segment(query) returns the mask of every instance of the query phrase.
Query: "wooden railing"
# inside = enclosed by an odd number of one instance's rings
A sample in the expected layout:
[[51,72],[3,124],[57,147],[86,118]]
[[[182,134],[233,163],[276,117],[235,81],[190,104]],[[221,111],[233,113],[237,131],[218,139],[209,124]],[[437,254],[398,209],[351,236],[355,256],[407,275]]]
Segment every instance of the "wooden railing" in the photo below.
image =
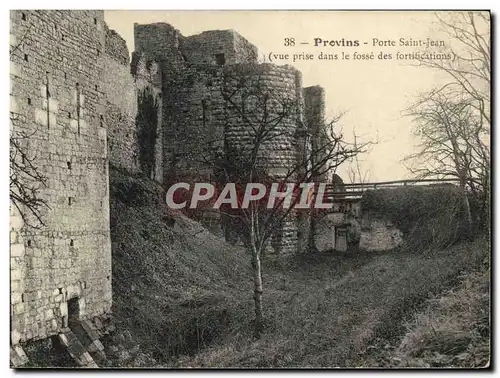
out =
[[327,184],[325,192],[325,197],[328,202],[333,201],[353,201],[360,200],[364,192],[368,190],[387,189],[404,187],[405,186],[421,186],[444,185],[456,185],[459,181],[459,179],[408,179],[406,180],[401,180],[380,182],[364,183],[357,183],[345,184],[340,187],[332,184]]

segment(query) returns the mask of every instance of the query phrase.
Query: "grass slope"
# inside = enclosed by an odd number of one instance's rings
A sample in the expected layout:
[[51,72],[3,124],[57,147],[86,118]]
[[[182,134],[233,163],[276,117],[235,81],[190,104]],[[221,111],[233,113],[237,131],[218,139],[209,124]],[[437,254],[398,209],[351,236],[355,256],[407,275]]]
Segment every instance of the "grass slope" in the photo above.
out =
[[458,275],[464,274],[480,264],[489,248],[481,241],[458,245],[432,255],[412,254],[394,252],[383,254],[335,258],[328,256],[300,264],[285,274],[267,271],[264,298],[264,307],[268,321],[266,333],[261,340],[253,341],[245,334],[234,334],[228,337],[220,344],[211,346],[194,357],[187,357],[179,360],[179,366],[204,367],[367,367],[387,366],[384,360],[368,357],[376,350],[384,349],[385,355],[392,355],[394,347],[390,347],[406,333],[404,321],[416,311],[428,297],[456,284]]
[[243,297],[242,291],[250,292],[251,284],[248,260],[241,249],[230,246],[208,232],[196,223],[178,214],[167,214],[161,200],[161,188],[151,180],[131,176],[116,169],[111,169],[111,229],[113,268],[113,312],[117,328],[129,329],[144,351],[148,352],[160,363],[180,353],[193,353],[224,334],[232,323],[241,323],[243,319],[235,318],[242,311],[234,311],[239,308],[238,298]]
[[[243,250],[230,246],[184,216],[168,214],[161,204],[161,189],[149,180],[131,177],[117,170],[111,170],[111,227],[113,247],[113,309],[117,326],[131,331],[143,350],[154,356],[159,366],[174,367],[326,367],[387,366],[395,363],[389,358],[404,353],[396,350],[408,330],[407,322],[426,305],[426,300],[458,284],[463,276],[478,268],[489,253],[489,244],[481,238],[425,254],[396,251],[345,256],[326,254],[299,259],[287,265],[264,263],[264,288],[263,301],[266,324],[265,333],[259,341],[252,338],[253,301],[249,259]],[[477,305],[484,311],[484,302]]]
[[490,362],[490,317],[489,304],[490,292],[489,288],[490,278],[489,269],[485,265],[483,268],[461,277],[461,283],[457,287],[429,300],[421,311],[416,314],[407,325],[409,330],[402,340],[396,351],[396,356],[392,360],[399,366],[446,367],[487,367]]

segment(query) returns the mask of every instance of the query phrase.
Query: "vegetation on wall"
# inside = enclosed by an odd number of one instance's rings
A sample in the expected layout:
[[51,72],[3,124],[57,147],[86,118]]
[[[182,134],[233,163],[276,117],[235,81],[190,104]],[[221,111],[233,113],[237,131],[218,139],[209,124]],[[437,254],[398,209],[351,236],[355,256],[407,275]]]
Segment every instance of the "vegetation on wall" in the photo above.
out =
[[158,135],[157,131],[158,119],[158,110],[159,104],[152,90],[148,87],[138,93],[138,110],[136,118],[136,129],[139,148],[139,165],[144,175],[150,178],[154,178],[155,166],[155,148]]
[[460,240],[470,236],[460,188],[450,184],[432,186],[420,187],[416,186],[387,189],[381,189],[374,191],[369,191],[364,194],[361,203],[362,213],[389,220],[404,233],[406,247],[418,252],[434,247],[435,248],[446,247]]

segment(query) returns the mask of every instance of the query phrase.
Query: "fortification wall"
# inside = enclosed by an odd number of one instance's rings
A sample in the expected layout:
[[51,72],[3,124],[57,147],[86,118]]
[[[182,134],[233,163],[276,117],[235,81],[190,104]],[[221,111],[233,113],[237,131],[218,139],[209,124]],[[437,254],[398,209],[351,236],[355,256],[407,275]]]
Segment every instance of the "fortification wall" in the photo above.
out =
[[[301,76],[298,71],[290,67],[279,67],[269,64],[257,65],[257,48],[232,30],[206,32],[185,38],[173,27],[164,23],[134,26],[136,51],[152,55],[159,62],[162,72],[163,109],[162,113],[163,135],[163,177],[165,182],[207,180],[214,181],[213,167],[209,164],[215,153],[223,151],[229,147],[247,149],[253,144],[251,126],[242,121],[242,115],[232,109],[231,101],[241,102],[241,92],[228,96],[237,86],[242,74],[248,76],[252,86],[268,94],[269,98],[270,117],[279,117],[280,107],[284,104],[293,108],[280,123],[280,128],[272,131],[272,136],[260,149],[262,167],[274,176],[284,177],[290,168],[295,166],[301,153],[296,133],[303,120],[303,98]],[[297,242],[297,222],[294,215],[286,220],[280,235],[276,236],[274,245],[289,250],[294,249]],[[256,108],[261,104],[247,104]]]
[[106,108],[104,119],[108,132],[108,151],[110,164],[130,171],[135,173],[139,171],[138,152],[138,147],[136,135],[135,119],[137,111],[137,98],[134,79],[130,72],[128,52],[123,40],[113,31],[107,30],[105,55],[101,58],[102,72],[102,89],[105,96]]
[[210,162],[213,150],[223,148],[223,130],[224,108],[221,95],[222,77],[222,69],[216,66],[187,64],[180,69],[181,74],[175,82],[163,87],[163,101],[164,149],[165,180],[181,178],[181,171],[183,177],[187,179],[209,179],[213,173],[211,165],[205,162]]
[[[181,53],[179,47],[184,38],[177,29],[166,23],[156,23],[143,25],[134,23],[134,37],[136,52],[133,53],[152,57],[158,64],[158,68],[161,75],[161,115],[159,119],[161,123],[161,133],[160,144],[157,153],[161,152],[161,163],[156,165],[161,168],[162,181],[174,180],[175,173],[182,169],[196,172],[200,170],[194,160],[191,148],[197,149],[202,139],[195,139],[200,133],[199,122],[200,124],[199,109],[202,105],[200,92],[204,91],[205,78],[203,74],[198,74],[196,68],[190,69],[187,65],[186,57]],[[198,155],[195,160],[200,160]],[[192,114],[198,114],[197,118]],[[198,89],[192,88],[197,85]]]
[[[311,137],[310,142],[310,148],[313,154],[313,164],[318,161],[322,160],[321,153],[315,152],[313,151],[319,151],[324,144],[324,134],[321,132],[325,130],[325,90],[320,86],[312,86],[303,89],[304,97],[304,117],[306,126],[310,132]],[[314,179],[319,182],[326,182],[327,178],[326,175],[320,175]]]
[[241,63],[257,63],[257,48],[254,46],[243,37],[233,30],[211,30],[192,36],[181,38],[179,48],[188,63],[207,64],[219,66],[230,65]]
[[359,249],[367,251],[381,251],[394,249],[403,243],[403,233],[391,222],[386,219],[382,219],[373,215],[369,211],[362,214],[361,223],[361,235]]
[[[137,116],[139,109],[138,95],[145,90],[150,90],[159,103],[158,118],[161,120],[161,74],[158,64],[146,54],[135,53],[131,64],[129,64],[129,54],[125,41],[115,32],[106,27],[105,52],[101,59],[102,71],[102,87],[106,100],[106,109],[104,121],[108,131],[108,148],[110,163],[117,167],[123,168],[135,173],[141,170],[139,159],[140,153],[137,132]],[[156,127],[158,136],[156,145],[150,148],[155,148],[155,170],[152,178],[161,181],[163,176],[162,167],[162,133],[161,122]]]
[[222,99],[223,65],[245,61],[256,61],[258,50],[245,39],[232,30],[218,31],[209,31],[189,37],[182,36],[178,30],[165,22],[145,25],[134,24],[134,33],[136,50],[154,56],[159,63],[162,73],[162,99],[163,149],[164,181],[181,179],[181,174],[187,180],[202,178],[210,179],[214,172],[203,160],[210,161],[212,151],[223,148],[224,103]]
[[119,63],[123,65],[129,65],[130,59],[129,52],[127,47],[126,42],[117,32],[111,29],[105,24],[104,26],[105,32],[105,51],[106,55],[117,61]]
[[[272,178],[292,182],[296,180],[298,173],[295,169],[299,161],[300,152],[298,132],[302,115],[301,76],[300,72],[289,66],[276,66],[272,64],[244,64],[227,66],[224,73],[225,77],[225,86],[224,91],[227,95],[228,99],[225,104],[226,108],[226,125],[224,137],[226,145],[234,149],[238,155],[248,155],[255,144],[256,129],[264,122],[268,132],[259,149],[257,165]],[[275,252],[286,254],[295,252],[297,248],[297,223],[296,214],[290,214],[281,227],[274,236],[272,242]]]
[[159,62],[163,72],[164,78],[163,85],[166,86],[166,84],[178,77],[177,72],[177,67],[182,67],[186,60],[181,53],[179,49],[180,41],[184,38],[177,29],[166,23],[139,24],[134,23],[134,42],[136,51],[142,53],[146,53],[155,59],[155,61]]
[[[300,77],[300,72],[289,66],[276,66],[272,64],[246,65],[248,64],[228,66],[225,71],[225,91],[231,99],[226,103],[226,122],[225,139],[227,144],[247,154],[253,146],[256,128],[263,119],[269,132],[268,137],[264,140],[259,151],[259,162],[270,175],[277,177],[285,177],[289,169],[296,165],[298,148],[296,135],[298,128],[297,115],[295,107],[300,100],[297,96],[297,77]],[[292,176],[290,180],[296,178]],[[278,124],[275,128],[274,124]]]
[[151,178],[163,183],[163,105],[162,76],[160,64],[153,60],[151,56],[145,53],[138,53],[134,52],[132,56],[132,62],[131,71],[135,81],[135,87],[137,106],[137,111],[144,113],[152,110],[144,108],[141,99],[141,95],[147,94],[153,97],[157,107],[155,115],[149,114],[145,116],[150,119],[154,116],[156,120],[156,141],[154,146],[149,146],[154,149],[154,166],[152,172]]
[[105,101],[101,86],[101,71],[100,58],[104,50],[104,24],[102,11],[11,11],[11,84],[10,93],[12,118],[11,132],[14,137],[26,132],[27,138],[20,138],[23,148],[33,160],[40,173],[46,177],[46,186],[40,185],[40,195],[50,207],[41,207],[41,215],[45,225],[37,229],[27,226],[38,222],[30,216],[24,225],[14,208],[11,223],[11,333],[13,344],[31,339],[37,339],[61,332],[68,322],[68,300],[76,298],[81,319],[90,319],[109,313],[111,308],[111,249],[109,223],[108,167],[106,141],[106,129],[100,120],[105,111]]

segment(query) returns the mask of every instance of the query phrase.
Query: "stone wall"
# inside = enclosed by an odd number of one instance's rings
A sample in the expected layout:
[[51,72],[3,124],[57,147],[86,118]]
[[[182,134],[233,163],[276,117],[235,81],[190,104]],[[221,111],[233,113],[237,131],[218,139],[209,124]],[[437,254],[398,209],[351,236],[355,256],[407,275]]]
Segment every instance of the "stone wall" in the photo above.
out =
[[[290,66],[278,66],[271,64],[242,64],[225,67],[225,86],[224,90],[229,99],[226,103],[226,118],[225,143],[247,154],[255,145],[256,130],[262,123],[266,129],[266,137],[259,150],[259,163],[271,176],[284,178],[297,163],[298,151],[296,134],[299,127],[297,120],[297,111],[300,105],[301,98],[297,97],[297,83],[300,83],[301,73]],[[291,175],[290,181],[295,180],[295,175]]]
[[[185,38],[177,29],[166,23],[156,23],[145,25],[134,24],[135,51],[153,56],[159,62],[162,73],[162,90],[163,158],[163,179],[167,182],[181,179],[190,181],[201,178],[210,179],[213,175],[212,170],[206,162],[211,160],[211,151],[223,148],[224,105],[221,94],[223,82],[223,66],[239,62],[257,61],[257,49],[245,39],[232,30],[218,31],[209,31]],[[217,60],[224,54],[223,64]]]
[[[301,127],[300,119],[302,115],[302,97],[301,76],[300,72],[289,66],[278,66],[271,64],[238,64],[225,67],[224,75],[226,101],[224,139],[227,147],[234,148],[238,154],[249,155],[251,150],[255,145],[255,139],[259,134],[258,129],[261,125],[265,125],[266,133],[265,139],[259,147],[257,165],[274,180],[284,180],[288,182],[295,182],[298,173],[296,169],[300,153],[298,131]],[[277,231],[272,242],[275,252],[286,255],[295,252],[297,248],[297,214],[291,213],[284,221],[283,225]]]
[[199,178],[209,179],[213,173],[210,163],[213,149],[220,149],[223,145],[223,128],[224,108],[221,95],[222,77],[222,69],[216,66],[187,64],[178,70],[181,74],[178,79],[163,87],[163,116],[162,121],[164,125],[164,180],[185,179],[191,181]]
[[212,30],[181,39],[180,50],[183,54],[188,62],[208,64],[219,66],[230,65],[241,63],[257,63],[257,48],[240,35],[233,30]]
[[119,63],[123,65],[129,65],[130,60],[129,52],[127,47],[126,42],[117,32],[111,29],[106,25],[104,25],[105,33],[105,51],[106,55],[117,61]]
[[[111,308],[111,250],[109,220],[108,164],[106,142],[106,129],[101,121],[105,111],[105,100],[101,85],[101,60],[105,47],[103,11],[63,11],[59,10],[39,11],[16,10],[10,12],[11,28],[11,59],[10,80],[11,118],[15,118],[11,126],[12,136],[25,132],[29,137],[22,143],[38,169],[46,178],[46,186],[41,186],[40,196],[50,205],[41,209],[41,215],[46,225],[40,226],[33,217],[28,217],[27,224],[22,224],[19,215],[12,209],[11,230],[11,336],[13,344],[31,339],[39,339],[61,332],[68,322],[68,300],[76,298],[81,319],[88,319],[109,313]],[[28,225],[39,225],[34,229]]]
[[[324,137],[325,123],[325,92],[323,88],[319,86],[313,86],[311,87],[304,88],[304,117],[306,125],[311,134],[310,145],[311,152],[314,154],[312,161],[313,165],[317,161],[322,161],[321,153],[315,152],[323,146],[325,145]],[[319,182],[326,182],[327,178],[326,175],[320,175],[314,179]]]
[[134,53],[131,66],[129,62],[129,53],[124,40],[115,32],[106,28],[106,54],[101,58],[102,74],[102,89],[106,99],[106,111],[103,121],[108,129],[108,148],[110,163],[117,167],[124,168],[131,172],[136,173],[140,171],[136,118],[138,111],[138,94],[146,88],[150,88],[160,105],[158,112],[159,123],[157,127],[158,136],[156,146],[150,147],[155,149],[156,159],[154,176],[150,177],[161,182],[163,177],[162,166],[162,138],[161,115],[161,73],[158,64],[148,54]]
[[390,221],[378,218],[373,216],[369,213],[364,213],[361,220],[361,230],[360,249],[368,251],[381,251],[394,249],[403,243],[403,233],[393,225]]
[[[313,122],[310,109],[315,107],[312,92],[302,90],[301,73],[289,66],[280,67],[270,64],[257,64],[257,48],[234,31],[212,31],[185,38],[169,24],[134,25],[136,50],[131,61],[125,40],[104,24],[103,11],[11,11],[11,133],[30,135],[21,143],[47,181],[39,193],[49,206],[41,208],[44,225],[32,226],[37,220],[28,216],[26,225],[15,207],[11,205],[11,335],[13,344],[60,333],[68,326],[68,302],[77,303],[80,319],[107,318],[111,309],[111,248],[109,226],[109,163],[135,173],[139,171],[137,121],[140,111],[139,95],[145,91],[151,92],[158,105],[157,143],[154,147],[154,170],[151,177],[158,181],[176,179],[183,175],[189,179],[212,178],[214,171],[202,161],[231,146],[247,150],[253,143],[250,126],[234,108],[235,103],[242,104],[256,116],[262,116],[264,107],[269,118],[279,117],[284,103],[290,108],[269,140],[263,143],[259,157],[261,166],[273,177],[281,178],[304,156],[304,134],[297,133],[310,123],[320,122],[318,114]],[[291,214],[273,238],[275,253],[288,254],[297,250],[297,214]],[[252,88],[254,99],[249,101],[237,86],[243,72]],[[229,100],[227,94],[236,89],[236,95]]]
[[155,59],[160,65],[163,72],[163,86],[166,87],[168,83],[178,78],[178,68],[182,68],[186,60],[179,49],[180,41],[184,38],[177,29],[166,23],[156,23],[143,25],[134,23],[134,41],[136,52],[142,53],[146,53]]
[[132,74],[135,80],[135,87],[136,99],[138,107],[137,111],[141,111],[141,104],[138,100],[137,96],[143,91],[149,91],[155,99],[158,106],[157,113],[157,125],[156,127],[157,137],[155,146],[149,147],[154,149],[154,168],[151,178],[159,182],[163,182],[163,106],[162,79],[161,67],[150,55],[143,53],[135,53],[134,51],[131,69]]
[[336,244],[336,227],[343,226],[345,225],[347,221],[345,213],[337,212],[328,214],[318,215],[315,229],[314,238],[314,246],[317,250],[322,252],[327,251],[331,251],[335,250]]
[[104,67],[101,84],[106,101],[106,109],[103,121],[107,128],[108,132],[108,148],[110,163],[118,167],[124,168],[132,172],[139,172],[138,157],[138,148],[136,134],[135,119],[137,111],[137,97],[134,79],[130,72],[130,67],[119,62],[106,54],[101,60],[102,67]]
[[[299,136],[298,129],[304,129],[304,96],[301,73],[289,66],[280,67],[270,64],[257,64],[258,49],[233,30],[215,30],[184,38],[178,30],[165,22],[146,25],[134,24],[135,44],[137,52],[151,55],[158,62],[162,73],[163,175],[164,182],[208,180],[214,182],[215,176],[211,162],[216,154],[233,149],[245,154],[254,143],[252,129],[259,122],[256,118],[253,126],[249,123],[235,105],[248,107],[242,112],[258,118],[266,108],[269,124],[281,117],[284,104],[289,107],[279,125],[260,148],[259,165],[272,176],[282,178],[303,158],[305,135]],[[273,243],[278,251],[286,253],[297,248],[297,218],[295,214],[289,216],[275,236]],[[324,114],[324,103],[323,112],[316,115],[315,121]],[[293,175],[287,179],[292,182],[297,178]]]

